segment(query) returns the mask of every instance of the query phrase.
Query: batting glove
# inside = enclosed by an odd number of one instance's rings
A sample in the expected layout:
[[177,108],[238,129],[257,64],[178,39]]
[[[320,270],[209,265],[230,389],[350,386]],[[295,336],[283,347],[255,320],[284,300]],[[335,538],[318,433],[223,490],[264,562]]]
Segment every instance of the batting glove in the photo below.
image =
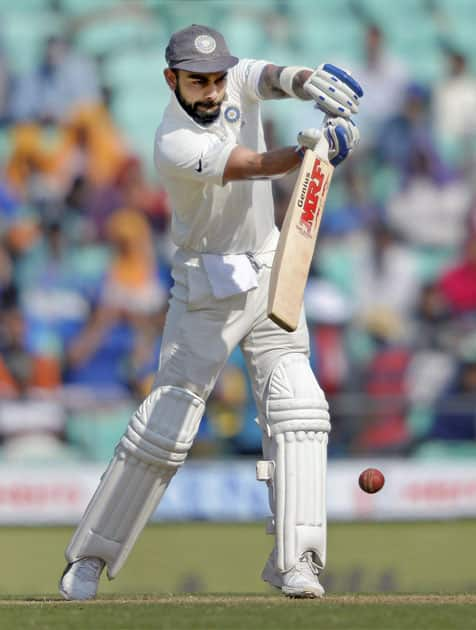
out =
[[351,152],[358,144],[360,140],[360,133],[358,128],[352,120],[339,117],[327,119],[324,130],[329,146],[329,160],[333,166],[339,165],[342,161],[346,159]]
[[321,64],[310,76],[304,84],[303,89],[316,101],[316,107],[330,116],[337,116],[348,118],[358,113],[359,105],[359,100],[363,95],[363,90],[359,83],[346,71],[338,67],[331,64]]
[[358,129],[354,122],[341,117],[333,118],[327,120],[322,130],[314,128],[307,129],[298,133],[297,139],[301,150],[300,152],[302,156],[306,149],[314,149],[318,143],[323,131],[329,146],[328,158],[330,162],[334,167],[340,164],[350,153],[357,145],[360,139],[360,134]]

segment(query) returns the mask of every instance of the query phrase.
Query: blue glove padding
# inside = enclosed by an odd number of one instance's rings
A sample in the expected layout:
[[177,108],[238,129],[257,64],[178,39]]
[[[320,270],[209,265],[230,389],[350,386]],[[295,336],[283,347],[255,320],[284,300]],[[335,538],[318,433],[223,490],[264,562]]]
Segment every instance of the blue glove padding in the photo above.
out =
[[303,87],[306,92],[315,100],[317,107],[330,116],[337,116],[348,118],[358,113],[359,105],[359,98],[363,96],[363,90],[359,83],[348,73],[344,70],[332,64],[322,64],[310,75]]
[[344,70],[332,64],[327,63],[323,65],[323,70],[324,70],[333,75],[347,85],[350,89],[354,91],[357,97],[361,98],[364,93],[362,88],[360,84],[348,73]]
[[324,130],[329,146],[329,158],[330,162],[334,167],[338,165],[345,159],[358,143],[360,139],[360,134],[358,128],[352,120],[340,117],[327,120]]

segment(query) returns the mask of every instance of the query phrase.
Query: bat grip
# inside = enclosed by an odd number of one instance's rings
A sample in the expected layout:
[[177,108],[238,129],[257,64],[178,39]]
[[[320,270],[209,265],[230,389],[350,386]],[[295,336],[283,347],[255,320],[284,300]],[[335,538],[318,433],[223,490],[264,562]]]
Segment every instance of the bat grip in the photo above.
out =
[[329,149],[329,143],[323,130],[320,137],[313,150],[313,152],[317,157],[326,162],[329,162],[329,155],[328,157]]

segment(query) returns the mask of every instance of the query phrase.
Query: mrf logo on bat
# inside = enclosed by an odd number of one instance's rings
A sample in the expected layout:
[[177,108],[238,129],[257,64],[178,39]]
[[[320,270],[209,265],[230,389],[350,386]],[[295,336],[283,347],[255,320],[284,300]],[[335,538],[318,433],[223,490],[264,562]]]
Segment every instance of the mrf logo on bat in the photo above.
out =
[[325,196],[327,186],[327,182],[324,182],[325,176],[320,167],[321,163],[319,159],[315,159],[311,173],[306,173],[297,203],[298,207],[302,209],[297,227],[306,237],[312,237],[314,227],[321,211],[321,201]]

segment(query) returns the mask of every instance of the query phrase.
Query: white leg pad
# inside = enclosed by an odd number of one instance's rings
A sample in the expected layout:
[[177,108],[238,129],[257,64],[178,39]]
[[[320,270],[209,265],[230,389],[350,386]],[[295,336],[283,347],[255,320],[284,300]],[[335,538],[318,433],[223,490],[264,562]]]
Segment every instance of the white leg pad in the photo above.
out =
[[266,434],[263,441],[266,461],[257,463],[257,478],[267,481],[270,492],[270,503],[274,518],[274,526],[277,569],[284,573],[294,567],[304,552],[312,552],[314,560],[320,569],[324,568],[326,559],[326,479],[328,434],[330,427],[328,404],[310,368],[307,358],[302,355],[291,355],[283,358],[271,375],[266,402],[266,418],[261,423]]
[[195,438],[204,409],[205,402],[190,391],[176,387],[159,387],[150,394],[132,417],[128,426],[116,449],[115,454],[86,510],[65,554],[68,562],[91,556],[102,558],[107,563],[109,579],[115,577],[127,558],[136,540],[158,504],[175,472],[185,460]]

